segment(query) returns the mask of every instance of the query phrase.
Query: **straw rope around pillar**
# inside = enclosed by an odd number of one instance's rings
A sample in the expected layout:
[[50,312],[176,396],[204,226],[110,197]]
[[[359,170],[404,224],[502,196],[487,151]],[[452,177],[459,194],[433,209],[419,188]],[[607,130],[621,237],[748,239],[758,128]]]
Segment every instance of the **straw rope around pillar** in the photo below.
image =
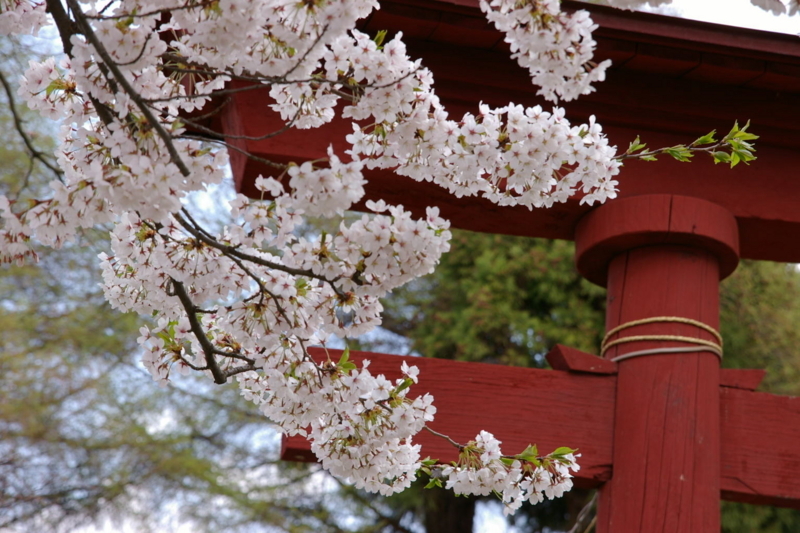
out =
[[[677,347],[668,347],[639,350],[618,355],[610,359],[615,362],[639,356],[675,353],[683,353],[705,351],[713,353],[722,359],[723,355],[722,347],[723,343],[722,337],[718,331],[705,323],[684,317],[668,316],[660,316],[641,319],[624,323],[607,332],[602,342],[600,356],[604,356],[608,349],[626,343],[641,341],[662,341],[681,342],[693,344],[695,346]],[[622,337],[609,342],[610,337],[626,329],[651,323],[680,323],[695,326],[704,330],[714,336],[717,342],[690,336],[674,335],[637,335]]]

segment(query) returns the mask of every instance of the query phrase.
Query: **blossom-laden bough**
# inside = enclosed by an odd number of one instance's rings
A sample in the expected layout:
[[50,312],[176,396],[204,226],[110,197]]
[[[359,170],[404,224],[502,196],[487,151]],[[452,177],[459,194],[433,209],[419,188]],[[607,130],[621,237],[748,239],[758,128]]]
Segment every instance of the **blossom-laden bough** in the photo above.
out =
[[[533,446],[515,455],[502,454],[497,439],[483,431],[470,443],[458,444],[459,461],[447,466],[423,459],[413,439],[435,416],[431,395],[408,397],[418,369],[402,365],[403,377],[393,382],[370,373],[367,361],[359,369],[348,357],[320,362],[309,357],[308,346],[367,333],[380,324],[381,298],[396,287],[432,271],[449,246],[449,223],[430,207],[424,219],[415,219],[400,205],[368,201],[369,214],[347,223],[342,214],[364,197],[364,168],[385,168],[412,179],[433,182],[457,196],[480,195],[502,205],[548,207],[579,192],[588,204],[614,198],[623,159],[653,159],[662,152],[684,161],[700,150],[732,164],[752,159],[751,134],[737,128],[719,142],[711,133],[687,145],[648,151],[638,140],[619,155],[592,117],[588,124],[571,125],[560,108],[481,105],[476,113],[452,119],[435,94],[431,72],[407,55],[401,35],[371,37],[354,29],[357,21],[378,7],[376,0],[126,0],[109,2],[0,0],[0,32],[26,34],[54,24],[61,38],[66,58],[31,63],[18,91],[30,107],[61,123],[57,162],[61,172],[50,197],[23,202],[0,196],[0,261],[35,259],[34,242],[57,247],[73,239],[81,228],[112,223],[110,254],[101,255],[105,296],[115,308],[153,317],[157,326],[141,328],[144,365],[158,382],[166,383],[173,372],[203,372],[219,384],[236,379],[243,394],[286,433],[307,435],[324,468],[366,490],[388,494],[407,488],[421,471],[431,476],[431,485],[444,485],[462,494],[498,494],[508,511],[569,490],[577,456],[567,447],[542,456]],[[224,180],[232,138],[210,131],[191,116],[215,114],[213,98],[265,84],[270,87],[271,107],[285,119],[284,129],[314,128],[333,120],[337,110],[354,121],[347,154],[328,153],[327,160],[285,165],[263,160],[275,173],[255,180],[260,200],[239,195],[229,206],[233,222],[218,232],[204,227],[184,205],[187,194]],[[556,0],[481,0],[481,8],[509,42],[514,56],[549,101],[569,100],[592,91],[592,84],[602,80],[608,63],[592,64],[594,25],[586,12],[563,13]],[[337,232],[308,238],[299,231],[307,217],[341,218]],[[232,80],[250,85],[233,89]]]

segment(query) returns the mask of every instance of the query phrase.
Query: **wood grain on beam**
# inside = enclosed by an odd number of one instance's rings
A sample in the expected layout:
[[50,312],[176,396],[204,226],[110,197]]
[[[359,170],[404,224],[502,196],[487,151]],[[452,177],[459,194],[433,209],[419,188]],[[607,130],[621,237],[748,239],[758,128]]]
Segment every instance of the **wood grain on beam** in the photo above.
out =
[[754,504],[774,505],[800,508],[800,426],[800,397],[781,396],[723,387],[721,391],[721,423],[722,427],[721,486],[723,499]]

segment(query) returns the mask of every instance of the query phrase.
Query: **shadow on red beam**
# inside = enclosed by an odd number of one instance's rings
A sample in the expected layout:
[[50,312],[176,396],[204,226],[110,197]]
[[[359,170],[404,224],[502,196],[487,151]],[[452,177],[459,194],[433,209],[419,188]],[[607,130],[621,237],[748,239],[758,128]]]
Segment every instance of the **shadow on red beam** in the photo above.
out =
[[[490,431],[501,441],[504,453],[519,453],[529,444],[536,444],[542,453],[548,453],[561,445],[579,449],[581,469],[575,479],[576,485],[587,488],[596,487],[609,478],[611,473],[613,417],[616,377],[612,375],[596,375],[414,357],[406,357],[364,352],[351,352],[351,359],[359,362],[364,359],[371,360],[369,370],[374,374],[382,373],[392,380],[400,378],[400,365],[403,360],[420,368],[419,383],[411,388],[410,398],[428,392],[434,395],[437,412],[431,428],[461,443],[474,439],[480,430]],[[423,431],[414,441],[422,444],[422,455],[448,462],[457,459],[457,450],[446,441]],[[281,457],[286,460],[315,461],[307,441],[301,437],[284,438]],[[311,349],[314,358],[325,359],[324,351]],[[340,352],[331,350],[331,358],[337,361]]]

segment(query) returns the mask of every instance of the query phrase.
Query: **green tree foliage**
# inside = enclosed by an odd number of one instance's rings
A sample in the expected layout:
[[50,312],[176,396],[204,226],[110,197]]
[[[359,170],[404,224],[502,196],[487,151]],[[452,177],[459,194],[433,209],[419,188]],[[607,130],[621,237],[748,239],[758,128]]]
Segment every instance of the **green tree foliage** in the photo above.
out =
[[[800,296],[800,272],[796,265],[763,262],[743,261],[735,273],[723,283],[721,294],[721,327],[725,345],[725,366],[733,368],[761,368],[768,371],[759,390],[779,394],[800,395]],[[793,533],[800,530],[800,510],[722,502],[722,532],[727,533]],[[765,449],[769,449],[769,442],[764,442]]]
[[742,261],[735,273],[721,285],[721,328],[725,343],[725,366],[733,368],[761,368],[768,371],[760,390],[778,394],[800,395],[800,292],[800,275],[797,265],[764,262]]
[[582,279],[574,269],[571,242],[526,239],[455,231],[451,248],[434,274],[396,292],[386,305],[384,328],[413,340],[412,349],[425,356],[523,366],[541,367],[544,363],[543,355],[557,342],[588,351],[598,351],[604,323],[605,291]]

